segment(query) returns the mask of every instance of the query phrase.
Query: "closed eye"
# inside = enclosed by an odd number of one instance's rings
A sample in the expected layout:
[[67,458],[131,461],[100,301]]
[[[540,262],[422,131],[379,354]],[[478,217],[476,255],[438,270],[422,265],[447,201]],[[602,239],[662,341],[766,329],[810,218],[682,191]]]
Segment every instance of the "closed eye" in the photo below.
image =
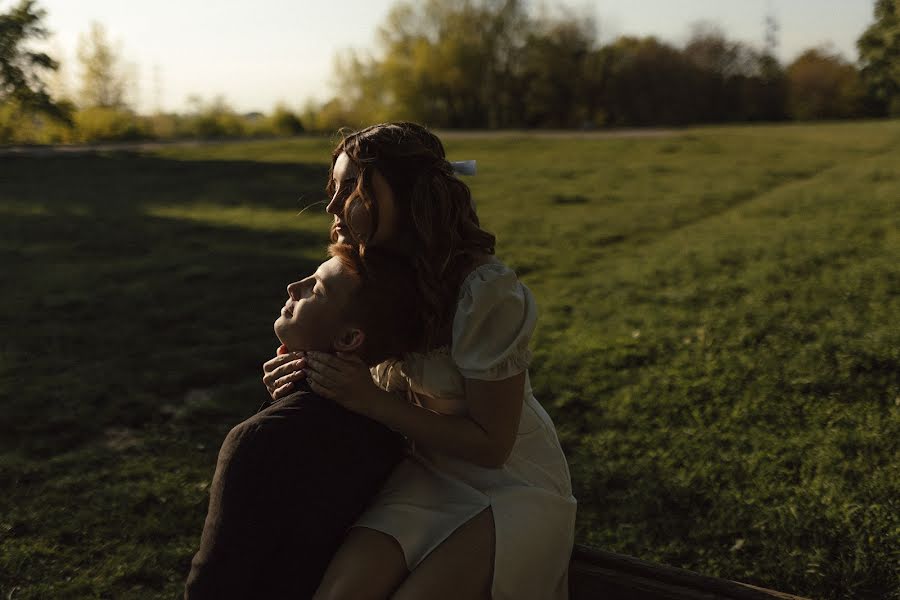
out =
[[350,197],[355,189],[355,185],[347,185],[340,187],[337,191],[336,196],[343,201]]
[[319,277],[316,277],[312,291],[316,295],[322,296],[326,296],[326,291],[324,285],[322,281]]
[[349,195],[356,186],[357,179],[354,177],[349,177],[351,178],[346,178],[338,182],[334,182],[335,188],[335,195]]

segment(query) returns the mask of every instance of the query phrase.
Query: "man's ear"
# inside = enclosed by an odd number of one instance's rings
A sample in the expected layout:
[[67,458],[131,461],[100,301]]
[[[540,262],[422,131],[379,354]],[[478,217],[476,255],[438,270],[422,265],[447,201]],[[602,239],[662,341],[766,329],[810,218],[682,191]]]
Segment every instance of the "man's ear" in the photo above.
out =
[[353,352],[359,349],[365,341],[365,334],[362,330],[357,328],[347,327],[334,339],[334,349],[339,352]]

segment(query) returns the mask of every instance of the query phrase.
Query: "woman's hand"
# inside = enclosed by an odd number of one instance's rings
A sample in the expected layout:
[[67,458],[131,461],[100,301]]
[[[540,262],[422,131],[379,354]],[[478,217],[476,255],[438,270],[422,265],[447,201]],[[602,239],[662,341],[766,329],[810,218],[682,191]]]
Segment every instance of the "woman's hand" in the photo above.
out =
[[381,389],[375,384],[368,366],[357,356],[343,353],[333,354],[311,351],[306,353],[307,380],[312,390],[323,397],[331,399],[348,410],[368,416]]
[[304,352],[289,352],[283,353],[280,347],[276,357],[264,363],[263,368],[264,373],[263,382],[273,400],[277,400],[291,393],[294,387],[293,382],[304,378],[307,374],[303,371],[307,364]]

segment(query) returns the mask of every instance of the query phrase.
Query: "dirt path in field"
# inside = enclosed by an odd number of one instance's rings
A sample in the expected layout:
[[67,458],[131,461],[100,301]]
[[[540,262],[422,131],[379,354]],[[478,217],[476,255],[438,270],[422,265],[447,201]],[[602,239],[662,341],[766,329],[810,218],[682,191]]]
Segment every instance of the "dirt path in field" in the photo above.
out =
[[0,156],[53,156],[115,151],[138,152],[147,151],[169,147],[194,147],[243,143],[262,143],[270,140],[235,139],[237,140],[201,140],[128,142],[86,144],[32,145],[18,145],[0,146]]
[[[264,143],[285,138],[263,139],[205,140],[132,142],[114,143],[42,145],[0,145],[0,156],[32,156],[37,157],[117,151],[141,152],[170,147],[193,147],[256,143]],[[580,131],[560,130],[437,130],[438,135],[444,139],[470,138],[497,139],[509,138],[580,139],[654,138],[667,137],[677,134],[678,130],[646,128],[636,129]]]
[[525,137],[532,138],[555,139],[569,138],[574,139],[606,139],[629,138],[652,138],[669,137],[680,132],[674,129],[648,128],[641,129],[591,130],[458,130],[446,131],[438,130],[437,132],[442,139],[463,138],[475,138],[498,139],[514,137],[518,138]]

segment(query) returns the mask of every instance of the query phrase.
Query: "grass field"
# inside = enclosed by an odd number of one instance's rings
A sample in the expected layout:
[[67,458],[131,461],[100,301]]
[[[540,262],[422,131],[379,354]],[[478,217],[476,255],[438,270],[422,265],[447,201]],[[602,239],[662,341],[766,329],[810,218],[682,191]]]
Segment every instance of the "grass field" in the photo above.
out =
[[[541,309],[531,376],[537,395],[557,422],[571,465],[579,504],[578,541],[612,551],[817,598],[900,598],[900,121],[845,124],[689,129],[654,139],[531,138],[523,135],[447,139],[451,159],[478,159],[480,174],[470,180],[484,225],[498,235],[498,253],[536,293]],[[271,328],[289,281],[312,270],[324,254],[328,222],[319,205],[298,216],[300,208],[322,199],[332,139],[302,139],[47,158],[0,156],[0,325],[0,598],[172,598],[178,596],[200,535],[218,446],[231,426],[253,413],[264,396],[260,366],[277,346]]]

